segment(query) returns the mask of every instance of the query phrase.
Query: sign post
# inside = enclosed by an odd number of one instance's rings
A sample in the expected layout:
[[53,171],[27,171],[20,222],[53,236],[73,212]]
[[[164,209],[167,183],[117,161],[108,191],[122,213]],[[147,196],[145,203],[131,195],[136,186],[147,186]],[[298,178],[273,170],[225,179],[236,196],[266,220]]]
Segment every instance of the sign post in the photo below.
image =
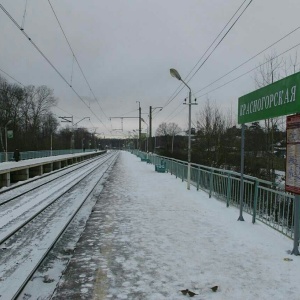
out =
[[245,124],[242,124],[241,141],[241,170],[240,189],[240,214],[238,220],[239,221],[244,221],[243,214],[243,206],[244,188],[244,153],[245,135]]

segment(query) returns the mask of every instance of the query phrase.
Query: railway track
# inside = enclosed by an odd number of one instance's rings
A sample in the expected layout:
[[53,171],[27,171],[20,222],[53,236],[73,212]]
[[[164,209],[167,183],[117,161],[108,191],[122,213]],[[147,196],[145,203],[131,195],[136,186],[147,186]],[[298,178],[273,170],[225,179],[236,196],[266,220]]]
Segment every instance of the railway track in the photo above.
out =
[[1,206],[0,219],[0,299],[17,299],[20,294],[34,273],[39,267],[70,224],[101,179],[104,175],[108,168],[112,166],[118,156],[117,152],[95,160],[89,164],[84,165],[63,175],[59,174],[56,179],[50,177],[47,184],[44,182],[19,194],[12,197]]

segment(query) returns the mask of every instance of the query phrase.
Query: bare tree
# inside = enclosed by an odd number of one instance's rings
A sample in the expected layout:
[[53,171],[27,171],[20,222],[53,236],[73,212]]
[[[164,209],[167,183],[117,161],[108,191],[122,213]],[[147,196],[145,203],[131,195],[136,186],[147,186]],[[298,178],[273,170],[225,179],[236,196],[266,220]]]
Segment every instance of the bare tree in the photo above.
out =
[[182,130],[177,124],[172,122],[167,124],[168,123],[162,122],[158,127],[156,131],[156,135],[159,136],[167,136],[167,135],[171,136],[179,134]]
[[166,136],[167,134],[167,123],[163,122],[164,123],[161,123],[158,127],[156,131],[156,136]]
[[[53,90],[45,86],[36,87],[32,86],[26,86],[24,97],[20,111],[22,116],[22,127],[26,133],[26,143],[30,142],[35,148],[39,148],[40,141],[43,137],[43,133],[45,128],[46,123],[44,123],[45,119],[49,119],[49,115],[51,115],[50,110],[57,103],[57,99],[54,97]],[[52,115],[52,119],[54,118]]]
[[160,136],[164,137],[166,148],[168,151],[170,143],[172,146],[172,151],[173,153],[174,137],[177,135],[181,132],[182,132],[182,129],[175,123],[168,123],[162,122],[158,127],[156,131],[156,136]]
[[278,80],[282,77],[282,68],[284,64],[282,58],[280,61],[278,58],[275,53],[274,54],[265,56],[263,63],[260,66],[254,77],[256,88],[258,89],[265,86],[270,84]]
[[[255,75],[255,84],[257,88],[260,88],[273,83],[275,81],[281,79],[283,70],[283,66],[285,65],[285,61],[283,59],[279,60],[275,53],[264,57],[263,63],[258,70]],[[264,122],[264,126],[266,134],[266,171],[267,175],[270,180],[274,181],[275,177],[274,162],[274,128],[277,128],[279,126],[276,124],[280,123],[280,119],[278,116],[277,118],[265,119]]]
[[211,104],[208,98],[203,109],[197,113],[197,118],[196,122],[197,130],[197,136],[198,144],[203,152],[205,151],[207,163],[210,165],[219,164],[221,149],[221,138],[225,130],[226,119],[221,112],[217,106]]

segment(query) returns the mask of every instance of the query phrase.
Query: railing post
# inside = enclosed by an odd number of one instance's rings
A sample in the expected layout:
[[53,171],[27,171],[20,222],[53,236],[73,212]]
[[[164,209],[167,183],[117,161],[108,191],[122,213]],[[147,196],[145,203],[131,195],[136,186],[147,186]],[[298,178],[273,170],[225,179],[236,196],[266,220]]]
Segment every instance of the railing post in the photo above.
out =
[[258,189],[259,183],[257,179],[255,181],[254,199],[253,206],[253,210],[252,223],[254,224],[256,220],[257,205],[258,193]]
[[172,176],[173,172],[173,160],[171,160],[171,169],[170,167],[171,171],[170,173]]
[[184,180],[185,167],[184,164],[182,164],[182,183]]
[[178,162],[176,162],[176,179],[178,176]]
[[300,196],[297,194],[296,193],[294,200],[294,245],[291,254],[295,255],[299,255],[299,249],[298,249],[300,233],[299,235],[299,227],[300,209]]
[[197,179],[197,192],[199,190],[199,186],[200,176],[200,166],[198,166]]
[[212,170],[210,176],[210,187],[209,198],[211,198],[213,186],[213,174],[214,170]]
[[229,203],[231,198],[231,178],[230,174],[228,174],[227,181],[227,197],[226,206],[229,207]]

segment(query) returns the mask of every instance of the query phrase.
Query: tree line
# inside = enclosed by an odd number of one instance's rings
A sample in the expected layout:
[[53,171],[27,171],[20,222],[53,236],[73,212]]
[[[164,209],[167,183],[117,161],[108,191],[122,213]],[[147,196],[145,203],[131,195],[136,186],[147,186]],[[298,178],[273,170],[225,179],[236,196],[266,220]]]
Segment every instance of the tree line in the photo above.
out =
[[53,90],[44,85],[38,87],[31,85],[22,87],[19,85],[10,83],[4,78],[0,76],[0,141],[1,151],[5,152],[6,143],[5,134],[5,129],[8,132],[13,132],[13,137],[8,139],[8,152],[12,152],[17,148],[21,151],[26,151],[49,150],[52,144],[53,149],[69,149],[73,147],[76,149],[87,148],[104,148],[107,142],[103,142],[85,128],[72,128],[71,124],[64,129],[59,126],[60,122],[51,110],[57,104],[58,100],[55,96]]
[[[207,100],[203,110],[199,111],[194,123],[195,127],[192,131],[191,144],[191,159],[193,163],[220,168],[230,169],[238,172],[240,171],[241,149],[241,127],[231,124],[230,117],[223,114],[218,107]],[[285,170],[286,139],[286,132],[278,128],[277,124],[273,123],[271,127],[264,127],[262,122],[254,122],[245,126],[245,172],[250,175],[273,181],[275,179],[274,174],[275,170]],[[157,130],[154,144],[157,146],[153,150],[162,155],[187,161],[188,132],[183,132],[175,123],[161,123]],[[273,139],[269,140],[270,132]]]

